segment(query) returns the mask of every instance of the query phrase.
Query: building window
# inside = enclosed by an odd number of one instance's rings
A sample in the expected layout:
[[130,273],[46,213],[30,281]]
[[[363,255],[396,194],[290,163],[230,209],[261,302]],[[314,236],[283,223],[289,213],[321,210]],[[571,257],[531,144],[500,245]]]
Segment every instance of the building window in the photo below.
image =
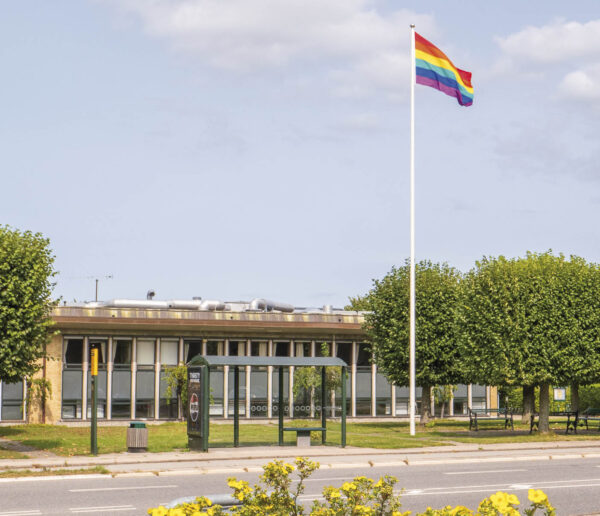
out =
[[155,347],[156,343],[155,339],[138,339],[136,343],[136,360],[137,364],[136,381],[136,391],[135,414],[135,418],[155,418],[155,413],[154,409],[155,391]]
[[87,393],[87,417],[92,418],[92,398],[93,394],[92,389],[91,364],[91,349],[98,348],[98,369],[97,384],[98,390],[97,399],[98,403],[97,408],[97,418],[106,418],[107,392],[107,370],[106,363],[107,339],[95,339],[89,338],[89,349],[90,355],[88,358]]
[[274,342],[274,356],[281,357],[286,357],[290,356],[290,343],[287,341],[276,341],[278,342]]
[[186,364],[190,362],[194,357],[198,355],[202,355],[202,340],[184,340],[184,359]]
[[112,385],[111,412],[112,419],[130,419],[131,415],[131,371],[132,343],[131,339],[113,339],[113,362]]
[[387,416],[392,416],[391,407],[391,386],[386,377],[382,373],[377,373],[376,378],[376,415]]
[[62,419],[81,419],[82,415],[82,397],[83,375],[82,365],[83,361],[83,338],[65,338],[63,344],[63,362],[62,385]]
[[361,342],[358,346],[356,381],[356,416],[367,416],[371,415],[371,400],[372,396],[371,389],[371,380],[372,374],[370,349]]
[[2,382],[0,390],[2,394],[0,401],[0,420],[24,420],[23,407],[23,382],[19,382],[10,384]]
[[175,339],[161,339],[160,346],[161,369],[160,390],[159,417],[162,418],[175,419],[178,415],[178,406],[177,393],[175,389],[172,389],[171,396],[167,396],[168,385],[166,379],[168,369],[178,366],[178,352],[179,342]]

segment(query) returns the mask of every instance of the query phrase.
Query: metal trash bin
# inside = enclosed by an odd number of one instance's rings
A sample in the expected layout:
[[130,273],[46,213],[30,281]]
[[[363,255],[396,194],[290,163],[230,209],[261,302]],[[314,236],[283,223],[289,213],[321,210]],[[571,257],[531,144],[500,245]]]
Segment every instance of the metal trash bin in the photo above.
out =
[[148,435],[148,430],[145,423],[141,422],[131,422],[129,428],[127,428],[127,446],[128,452],[143,452],[147,451]]

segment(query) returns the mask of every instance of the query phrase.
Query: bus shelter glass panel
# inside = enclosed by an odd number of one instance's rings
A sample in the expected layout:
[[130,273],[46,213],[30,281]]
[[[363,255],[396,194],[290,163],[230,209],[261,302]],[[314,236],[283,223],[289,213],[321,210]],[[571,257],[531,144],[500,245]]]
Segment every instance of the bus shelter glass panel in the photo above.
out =
[[154,418],[155,374],[155,348],[156,344],[154,339],[138,339],[136,343],[136,359],[137,363],[136,382],[136,393],[135,412],[136,418]]
[[386,377],[380,373],[376,373],[376,415],[381,416],[391,416],[391,390],[392,388]]
[[[246,406],[245,402],[246,398],[246,370],[245,366],[239,366],[238,371],[239,369],[239,415],[241,416],[246,414]],[[234,367],[230,365],[228,376],[228,414],[233,417],[234,411],[234,397],[235,391],[234,384],[235,378]],[[252,379],[252,373],[251,375],[251,381]]]
[[63,361],[62,384],[62,419],[81,419],[82,415],[83,358],[83,338],[65,338],[63,344]]
[[[351,414],[351,375],[352,353],[353,342],[336,342],[336,356],[346,362],[347,366],[346,393],[346,414]],[[341,415],[341,388],[336,389],[336,414]]]
[[[321,372],[320,368],[314,367],[294,367],[294,417],[299,418],[309,418],[315,416],[315,408],[317,400],[320,400],[320,388]],[[296,343],[296,353],[301,345],[301,351],[305,351],[304,346],[305,343],[300,344]],[[316,380],[317,384],[313,387],[306,387],[307,384],[313,384]],[[278,377],[274,376],[274,381]],[[274,411],[273,416],[277,415]]]
[[250,377],[250,416],[261,418],[267,417],[268,401],[267,385],[268,379],[268,372],[267,367],[252,367]]
[[[209,416],[223,417],[224,413],[224,375],[222,367],[211,367],[210,372],[210,397]],[[240,389],[241,391],[242,382],[240,379]],[[230,384],[230,390],[232,385]]]
[[371,354],[369,348],[361,342],[358,347],[356,382],[356,416],[371,416],[371,401],[372,397],[371,388],[371,377],[372,373],[371,362]]
[[159,413],[159,418],[172,419],[177,418],[178,412],[177,394],[176,389],[172,388],[169,396],[168,382],[167,382],[168,370],[177,366],[178,362],[178,357],[179,341],[176,339],[161,339],[160,346],[160,361],[161,365],[160,388]]
[[[279,372],[277,367],[274,367],[272,377],[272,409],[273,417],[277,417],[279,413]],[[287,367],[283,369],[283,404],[284,402],[283,411],[285,417],[289,416],[289,372]]]
[[0,416],[1,420],[24,420],[23,407],[23,381],[9,384],[2,382],[2,398],[0,402],[1,411]]
[[131,339],[113,339],[113,364],[112,383],[111,406],[111,417],[114,419],[131,419],[131,387],[132,375],[131,371],[132,353],[132,343]]
[[107,341],[104,339],[95,339],[89,338],[89,344],[90,356],[88,360],[87,391],[87,417],[92,418],[92,398],[93,394],[92,389],[91,364],[91,351],[94,347],[98,349],[98,370],[97,383],[98,389],[97,402],[97,418],[106,418],[107,396],[107,366],[106,362],[107,358]]
[[[349,415],[351,414],[351,373],[350,368],[347,368],[346,381],[346,414]],[[337,386],[335,392],[335,413],[336,417],[341,417],[341,407],[342,403],[341,390],[341,386]],[[340,371],[341,375],[341,368],[335,368]]]

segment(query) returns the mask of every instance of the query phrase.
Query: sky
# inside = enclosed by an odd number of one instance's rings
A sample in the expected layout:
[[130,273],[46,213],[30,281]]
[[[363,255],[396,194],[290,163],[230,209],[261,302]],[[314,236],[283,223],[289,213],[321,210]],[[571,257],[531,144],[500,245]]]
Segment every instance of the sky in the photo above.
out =
[[99,299],[142,298],[153,288],[157,299],[188,299],[194,296],[227,301],[264,297],[300,306],[345,305],[349,296],[364,294],[395,265],[402,265],[409,254],[409,156],[410,26],[446,53],[457,67],[473,72],[474,105],[466,108],[434,89],[416,86],[416,258],[444,262],[467,272],[481,256],[522,256],[528,251],[550,250],[600,263],[600,138],[600,12],[596,1],[548,1],[459,2],[360,0],[21,0],[0,6],[0,175],[0,224],[41,233],[49,239],[56,258],[56,296],[67,302],[94,300],[95,279],[99,278]]

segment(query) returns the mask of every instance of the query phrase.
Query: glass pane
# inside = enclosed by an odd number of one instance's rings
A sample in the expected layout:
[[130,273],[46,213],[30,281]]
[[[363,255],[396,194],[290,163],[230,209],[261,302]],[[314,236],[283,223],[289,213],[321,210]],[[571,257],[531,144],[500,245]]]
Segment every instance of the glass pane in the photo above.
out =
[[289,356],[289,351],[290,343],[285,341],[274,342],[274,352],[275,356],[278,356],[285,357]]
[[356,375],[356,411],[357,415],[371,415],[371,367],[358,367]]
[[[272,406],[273,416],[277,418],[279,407],[279,372],[278,368],[273,368],[272,385],[272,396],[273,394]],[[283,371],[283,401],[284,405],[283,407],[284,415],[287,416],[289,412],[289,373],[286,367]]]
[[267,388],[268,372],[266,367],[253,367],[251,370],[250,385],[250,403],[251,417],[267,417],[267,402],[268,398],[267,393]]
[[367,366],[371,364],[371,353],[369,347],[363,343],[358,343],[358,349],[357,366]]
[[185,340],[184,343],[184,352],[185,362],[188,363],[191,359],[197,355],[202,355],[202,340]]
[[[239,415],[245,415],[245,407],[246,393],[245,380],[246,378],[245,367],[239,367]],[[229,405],[228,410],[230,415],[233,415],[234,411],[234,396],[235,392],[234,375],[234,368],[230,366],[228,378],[228,401]]]
[[136,345],[136,360],[138,365],[153,365],[155,358],[155,339],[138,339]]
[[209,341],[211,340],[207,341],[207,349],[206,351],[207,355],[213,355],[215,356],[220,354],[220,347],[222,347],[222,341]]
[[210,372],[210,388],[211,402],[209,410],[209,414],[215,416],[222,417],[224,413],[223,404],[223,379],[224,377],[222,368],[212,368]]
[[337,357],[343,360],[348,365],[352,365],[352,343],[346,342],[337,343]]
[[177,365],[178,361],[178,340],[173,340],[161,339],[160,346],[160,360],[161,364],[166,365]]
[[65,339],[64,346],[65,351],[64,364],[68,367],[72,365],[81,365],[83,361],[83,339]]
[[6,402],[23,402],[23,382],[18,382],[10,384],[6,383],[2,383],[2,400]]
[[130,366],[131,362],[131,352],[132,344],[131,340],[125,340],[117,339],[113,341],[113,361],[115,366]]
[[136,400],[145,399],[154,399],[155,374],[153,370],[138,370],[136,374]]
[[245,351],[246,343],[245,341],[229,341],[228,349],[229,351],[229,356],[243,356],[245,355]]
[[122,401],[127,400],[128,402],[131,398],[131,372],[123,370],[114,370],[112,377],[112,393],[113,405],[115,401]]
[[486,386],[473,384],[472,389],[472,396],[475,397],[480,397],[485,398],[486,394],[486,391],[485,387]]
[[1,413],[1,419],[6,421],[11,420],[23,420],[23,415],[22,404],[8,403],[3,403]]
[[91,339],[90,338],[89,343],[90,356],[88,360],[89,364],[91,361],[91,349],[97,347],[99,351],[98,356],[98,360],[99,366],[106,365],[105,359],[106,359],[107,340]]
[[298,357],[311,357],[311,343],[309,342],[295,342],[295,356]]
[[380,373],[376,373],[376,415],[391,415],[391,386],[385,377],[385,376]]
[[63,400],[77,400],[81,401],[82,397],[82,386],[83,372],[79,370],[63,370],[62,395]]
[[254,341],[252,342],[251,343],[251,355],[254,356],[263,356],[261,357],[267,356],[268,348],[268,343],[266,342],[258,342]]

